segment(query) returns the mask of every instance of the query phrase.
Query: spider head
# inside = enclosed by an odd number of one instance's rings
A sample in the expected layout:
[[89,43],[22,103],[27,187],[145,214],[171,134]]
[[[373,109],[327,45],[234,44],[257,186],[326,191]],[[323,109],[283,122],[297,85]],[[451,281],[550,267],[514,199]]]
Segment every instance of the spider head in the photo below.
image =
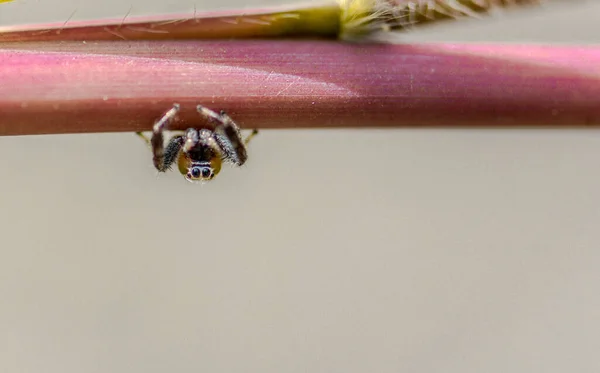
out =
[[206,182],[211,180],[221,171],[221,160],[219,157],[215,157],[209,161],[192,161],[187,158],[180,158],[179,166],[179,170],[182,175],[184,175],[185,179],[191,182]]

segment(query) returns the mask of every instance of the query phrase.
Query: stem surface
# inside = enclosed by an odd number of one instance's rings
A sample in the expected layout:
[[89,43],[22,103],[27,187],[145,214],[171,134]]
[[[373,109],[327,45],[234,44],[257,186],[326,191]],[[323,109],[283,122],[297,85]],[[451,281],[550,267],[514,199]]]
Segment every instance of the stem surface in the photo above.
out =
[[225,110],[244,128],[387,127],[414,126],[587,126],[600,124],[600,48],[594,47],[434,44],[408,45],[362,45],[320,41],[124,41],[83,43],[70,42],[12,43],[0,47],[0,135],[141,131],[150,130],[154,121],[175,102],[182,105],[182,113],[173,130],[203,124],[194,108],[198,102],[215,110]]

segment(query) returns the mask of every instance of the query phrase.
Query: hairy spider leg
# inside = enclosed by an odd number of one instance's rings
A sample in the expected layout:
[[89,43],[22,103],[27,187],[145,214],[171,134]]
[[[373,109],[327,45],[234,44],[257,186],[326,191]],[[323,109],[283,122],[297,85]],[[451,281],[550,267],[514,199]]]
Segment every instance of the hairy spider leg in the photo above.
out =
[[158,163],[160,167],[156,166],[157,162],[155,159],[154,163],[156,168],[161,172],[165,172],[170,169],[173,164],[178,158],[181,152],[181,150],[184,144],[184,136],[180,135],[171,138],[167,145],[164,149],[163,154],[162,163]]
[[[161,133],[158,135],[162,136],[162,132],[164,131],[164,126],[170,121],[174,118],[179,110],[180,106],[179,104],[174,104],[172,108],[164,114],[159,121],[157,121],[153,127],[153,137],[156,133],[158,128]],[[141,130],[135,133],[143,140],[152,148],[152,141],[146,135],[145,136]]]
[[[167,146],[164,150],[164,157],[163,166],[164,166],[162,170],[155,166],[160,172],[164,172],[169,169],[178,157],[181,152],[181,149],[183,145],[183,135],[178,135],[171,138]],[[151,147],[151,140],[147,138],[144,134],[140,132],[135,132],[139,136]]]
[[259,132],[255,129],[250,136],[245,140],[243,140],[238,125],[223,111],[218,113],[201,105],[197,105],[197,110],[200,114],[212,121],[217,123],[214,132],[214,138],[224,154],[224,159],[228,160],[238,166],[242,166],[247,160],[247,152],[246,145],[254,135],[255,135]]
[[172,108],[165,113],[153,126],[152,135],[151,139],[149,139],[140,132],[135,133],[146,141],[152,149],[153,155],[153,163],[156,169],[161,172],[164,172],[170,169],[170,168],[177,158],[184,143],[184,137],[181,135],[175,136],[171,138],[166,146],[164,144],[164,132],[176,116],[180,108],[180,104],[174,104]]

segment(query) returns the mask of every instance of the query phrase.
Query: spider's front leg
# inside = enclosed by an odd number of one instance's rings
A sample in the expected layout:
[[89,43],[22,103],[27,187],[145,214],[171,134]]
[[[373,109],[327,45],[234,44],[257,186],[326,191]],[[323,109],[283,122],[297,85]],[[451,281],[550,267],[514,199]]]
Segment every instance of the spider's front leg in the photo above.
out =
[[153,163],[156,169],[161,172],[167,171],[175,161],[184,143],[184,136],[174,136],[165,147],[164,142],[164,132],[167,128],[168,124],[173,121],[179,111],[180,107],[179,104],[174,104],[172,108],[168,111],[153,125],[152,136],[150,140],[146,139],[140,132],[136,133],[141,137],[144,138],[151,146],[153,154]]
[[197,110],[200,114],[206,117],[210,120],[217,123],[214,131],[215,133],[214,138],[224,154],[224,158],[229,160],[238,166],[242,166],[248,159],[246,146],[252,137],[258,133],[256,129],[244,140],[242,138],[239,127],[237,125],[224,111],[218,113],[201,105],[197,105]]

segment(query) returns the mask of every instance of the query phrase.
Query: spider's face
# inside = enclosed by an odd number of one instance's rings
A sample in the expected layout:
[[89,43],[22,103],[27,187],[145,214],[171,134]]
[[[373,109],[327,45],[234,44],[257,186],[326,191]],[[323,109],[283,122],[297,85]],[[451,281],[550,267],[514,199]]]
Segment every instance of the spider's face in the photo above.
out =
[[184,176],[187,181],[194,182],[206,182],[211,180],[221,171],[221,161],[220,157],[216,156],[207,161],[201,161],[193,160],[184,154],[181,154],[178,164],[179,171]]

